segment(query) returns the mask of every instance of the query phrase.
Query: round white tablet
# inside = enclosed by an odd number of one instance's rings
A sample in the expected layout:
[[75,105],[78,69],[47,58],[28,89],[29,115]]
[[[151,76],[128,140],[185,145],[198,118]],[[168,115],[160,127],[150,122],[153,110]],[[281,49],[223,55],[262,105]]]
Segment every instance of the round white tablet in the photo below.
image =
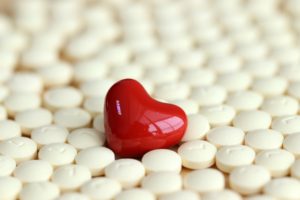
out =
[[247,73],[237,71],[239,72],[234,72],[226,73],[219,75],[217,79],[216,84],[221,85],[229,92],[239,91],[242,90],[246,90],[249,86],[250,85],[252,80],[251,76]]
[[264,188],[264,193],[273,197],[277,199],[286,199],[295,200],[300,198],[300,182],[296,179],[288,177],[282,177],[284,178],[279,178],[271,180]]
[[84,102],[83,106],[85,110],[89,112],[92,116],[95,116],[100,113],[103,113],[104,108],[105,98],[103,97],[89,97],[91,98],[87,98]]
[[1,155],[0,156],[0,177],[3,176],[8,176],[12,174],[12,173],[16,167],[16,161],[12,158],[7,156]]
[[2,199],[17,199],[22,188],[22,184],[20,180],[16,178],[9,176],[1,176],[0,179],[0,195]]
[[71,87],[58,87],[60,88],[55,88],[48,90],[44,93],[43,99],[45,104],[49,109],[54,110],[63,108],[67,108],[80,106],[81,103],[83,98],[81,92],[75,88]]
[[49,110],[42,108],[39,108],[35,109],[31,109],[17,113],[15,117],[15,121],[21,126],[22,132],[23,134],[30,135],[32,130],[39,127],[51,124],[52,120],[52,114]]
[[255,153],[253,149],[247,146],[241,145],[234,145],[230,146],[226,146],[222,147],[217,151],[216,156],[216,162],[217,168],[224,172],[228,173],[232,171],[235,168],[240,166],[247,165],[251,164],[254,161],[255,157]]
[[187,200],[185,199],[192,200],[200,200],[200,198],[199,194],[193,191],[187,190],[182,190],[178,191],[171,193],[163,195],[160,196],[159,200]]
[[157,149],[147,152],[142,158],[142,164],[143,164],[145,168],[147,173],[162,171],[169,171],[178,172],[178,174],[181,170],[181,157],[175,152],[171,150],[165,149]]
[[206,138],[208,141],[217,147],[232,145],[238,145],[243,143],[245,134],[241,129],[235,127],[227,126],[222,126],[211,129],[208,133],[207,132]]
[[92,174],[92,176],[96,176],[103,175],[104,173],[104,168],[114,161],[115,160],[115,156],[113,152],[109,149],[105,147],[91,147],[80,151],[77,155],[76,154],[75,160],[77,164],[85,166],[89,168]]
[[218,126],[222,126],[229,125],[235,116],[236,113],[233,107],[226,105],[214,105],[216,106],[211,106],[201,107],[199,111],[199,113],[205,116],[208,120],[210,125],[214,127]]
[[274,76],[275,77],[270,77],[255,79],[252,85],[252,89],[266,96],[271,96],[280,95],[284,93],[287,87],[287,81],[284,79],[283,78]]
[[104,77],[107,73],[108,69],[107,70],[107,65],[102,62],[98,57],[98,59],[92,58],[93,59],[89,59],[81,61],[75,64],[74,69],[74,78],[76,82],[83,82],[91,80],[93,80]]
[[291,134],[286,137],[285,138],[283,142],[283,145],[284,149],[285,149],[291,153],[294,154],[295,157],[298,158],[300,157],[300,133],[293,133],[295,134]]
[[80,89],[83,94],[85,97],[98,96],[105,96],[110,87],[114,84],[114,81],[110,79],[95,79],[97,80],[92,80],[84,82],[81,84],[80,85]]
[[180,190],[182,187],[182,182],[180,174],[176,172],[155,172],[150,174],[143,178],[141,185],[141,187],[147,190],[148,190],[156,195],[162,195],[174,192]]
[[184,110],[187,115],[194,114],[196,114],[198,111],[198,105],[194,100],[188,99],[180,99],[171,101],[170,102],[180,107]]
[[[119,193],[115,198],[115,200],[141,200],[139,199],[148,200],[155,200],[156,198],[154,194],[147,190],[139,188],[135,188],[131,189],[125,190]],[[191,200],[193,200],[192,198]]]
[[271,97],[267,99],[265,99],[261,107],[262,110],[267,112],[273,117],[278,117],[282,116],[291,115],[297,114],[299,108],[298,101],[295,99],[291,97],[287,96],[277,96],[275,97]]
[[43,88],[43,83],[41,77],[36,74],[32,73],[16,73],[8,80],[7,85],[11,92],[35,92],[40,93]]
[[1,120],[0,123],[0,141],[15,137],[21,136],[21,128],[20,128],[19,124],[14,121],[10,120]]
[[178,153],[181,157],[183,166],[190,169],[201,169],[209,167],[213,165],[214,163],[215,155],[217,150],[215,146],[208,142],[203,140],[193,140],[195,141],[190,141],[182,144],[178,149]]
[[83,194],[87,195],[90,199],[113,199],[120,191],[121,193],[121,187],[120,183],[115,180],[104,177],[100,177],[90,180],[81,186],[80,190]]
[[300,82],[298,81],[290,83],[290,85],[288,87],[288,94],[299,100],[300,98],[300,91],[299,93],[300,87]]
[[22,162],[23,161],[33,159],[36,155],[37,147],[36,143],[32,140],[28,138],[24,137],[15,137],[0,142],[0,152],[3,156],[4,155],[8,156],[12,158],[18,163]]
[[234,92],[229,95],[226,100],[226,104],[230,105],[231,106],[236,110],[239,111],[248,110],[252,110],[256,109],[262,104],[263,100],[263,96],[260,94],[256,92],[248,90],[244,91],[240,91]]
[[4,120],[7,119],[7,111],[5,107],[1,106],[0,107],[0,120]]
[[41,101],[40,95],[35,93],[12,93],[5,99],[4,104],[5,108],[6,108],[9,115],[12,116],[17,112],[23,111],[40,107]]
[[291,153],[285,150],[281,149],[275,149],[273,150],[266,150],[259,153],[257,155],[255,159],[255,164],[260,165],[268,169],[273,177],[278,177],[285,176],[289,173],[291,165],[292,165],[295,160],[294,155]]
[[210,126],[207,119],[203,116],[199,114],[190,114],[192,115],[188,115],[188,123],[187,128],[182,139],[182,141],[188,141],[198,139],[202,139],[210,129]]
[[49,144],[44,146],[39,150],[38,157],[40,160],[44,160],[48,162],[53,166],[55,167],[72,163],[73,162],[77,152],[75,148],[71,145],[64,143],[52,143],[54,144]]
[[251,110],[249,111],[243,111],[237,114],[234,119],[233,121],[233,125],[236,127],[240,128],[244,131],[250,131],[258,129],[268,129],[271,124],[272,120],[270,115],[266,112],[257,110]]
[[90,114],[86,111],[82,109],[78,108],[64,108],[66,109],[61,109],[55,112],[54,115],[54,122],[58,125],[60,125],[69,129],[72,129],[85,127],[91,122],[91,118]]
[[71,192],[70,193],[66,193],[62,194],[54,200],[89,200],[89,197],[86,195],[81,193]]
[[103,133],[91,128],[79,128],[81,129],[76,129],[71,132],[68,136],[67,139],[68,143],[78,149],[84,149],[90,147],[98,146],[102,146],[105,142],[105,137],[104,133]]
[[192,99],[198,102],[200,106],[208,106],[222,104],[226,98],[227,94],[225,89],[223,87],[215,85],[210,85],[212,86],[201,86],[196,88],[192,90],[191,96],[191,100]]
[[276,198],[269,195],[264,194],[260,194],[258,195],[253,195],[247,198],[244,199],[246,200],[276,200]]
[[93,128],[100,132],[105,132],[104,127],[104,116],[101,114],[100,114],[96,116],[93,121]]
[[224,189],[225,185],[225,179],[223,174],[219,171],[215,169],[209,168],[207,169],[202,169],[193,171],[189,173],[185,176],[183,180],[184,188],[198,192],[202,194],[203,193],[218,191]]
[[287,135],[292,134],[298,132],[300,132],[300,116],[298,115],[291,115],[289,116],[279,117],[273,120],[271,127],[275,130],[280,132],[284,135]]
[[230,187],[241,194],[246,195],[259,193],[262,189],[265,184],[271,179],[271,175],[269,171],[265,168],[261,166],[255,165],[248,165],[244,166],[238,167],[231,171],[229,178]]
[[42,126],[38,128],[33,130],[31,133],[31,139],[35,141],[38,145],[38,147],[40,147],[48,144],[57,143],[64,143],[66,140],[69,133],[67,129],[61,126],[57,125],[45,125],[47,126]]
[[186,83],[178,82],[170,82],[168,83],[164,83],[157,86],[153,94],[155,98],[162,99],[168,101],[179,99],[183,99],[187,98],[190,92],[190,88],[189,87]]
[[295,178],[300,179],[300,160],[298,159],[297,161],[296,159],[291,168],[291,176]]
[[201,196],[201,200],[241,200],[242,198],[239,194],[231,190],[225,189],[223,190],[211,192],[206,193]]
[[91,179],[91,174],[88,168],[84,166],[78,165],[63,165],[65,166],[58,167],[54,172],[52,176],[52,182],[59,186],[59,188],[63,191],[75,190],[77,189],[83,184],[87,181]]
[[30,161],[26,161],[19,164],[14,171],[14,176],[20,180],[24,183],[34,182],[45,181],[49,180],[50,176],[52,175],[53,169],[51,165],[46,161],[40,160],[28,160]]
[[133,159],[127,159],[123,158],[125,159],[119,159],[114,161],[106,167],[104,171],[106,177],[114,179],[120,182],[123,188],[131,188],[136,186],[139,184],[145,173],[145,169],[141,162],[137,160]]
[[39,182],[29,183],[24,186],[20,193],[20,200],[41,200],[39,199],[51,200],[59,196],[60,192],[58,186],[53,183],[45,181],[46,182]]
[[259,59],[253,60],[249,62],[245,63],[244,70],[250,74],[254,77],[259,78],[269,77],[273,76],[276,72],[278,68],[278,64],[273,60],[265,58],[261,59]]
[[[205,86],[210,85],[215,81],[216,77],[216,75],[213,70],[212,70],[205,68],[196,68],[194,69],[185,70],[181,76],[181,80],[193,87],[201,86]],[[199,78],[200,77],[202,78]]]
[[282,134],[280,132],[270,129],[257,129],[259,130],[249,131],[246,135],[245,140],[245,144],[250,147],[254,149],[256,151],[268,150],[273,149],[278,149],[282,146],[283,138]]

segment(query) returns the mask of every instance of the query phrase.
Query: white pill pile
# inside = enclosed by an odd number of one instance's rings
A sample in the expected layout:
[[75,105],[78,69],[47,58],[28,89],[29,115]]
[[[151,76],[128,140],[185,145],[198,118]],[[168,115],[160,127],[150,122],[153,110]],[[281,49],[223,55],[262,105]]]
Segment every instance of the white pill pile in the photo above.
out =
[[[300,0],[187,0],[181,1],[163,0],[18,0],[0,0],[0,200],[243,200],[300,200],[300,30]],[[152,97],[166,103],[172,103],[182,108],[187,115],[187,129],[179,143],[168,149],[157,149],[147,152],[139,158],[123,158],[113,152],[107,145],[104,124],[105,94],[114,83],[125,78],[137,79]]]

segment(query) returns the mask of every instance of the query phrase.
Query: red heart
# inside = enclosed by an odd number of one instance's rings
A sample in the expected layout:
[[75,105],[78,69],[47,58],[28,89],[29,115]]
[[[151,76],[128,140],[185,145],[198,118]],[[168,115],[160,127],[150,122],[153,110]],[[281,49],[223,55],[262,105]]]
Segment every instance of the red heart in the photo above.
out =
[[180,107],[170,104],[159,102],[150,97],[146,91],[140,83],[132,79],[124,79],[114,84],[109,90],[106,96],[104,110],[104,123],[108,146],[117,154],[122,157],[137,157],[142,155],[147,151],[160,148],[167,148],[179,143],[187,127],[187,118],[185,112]]

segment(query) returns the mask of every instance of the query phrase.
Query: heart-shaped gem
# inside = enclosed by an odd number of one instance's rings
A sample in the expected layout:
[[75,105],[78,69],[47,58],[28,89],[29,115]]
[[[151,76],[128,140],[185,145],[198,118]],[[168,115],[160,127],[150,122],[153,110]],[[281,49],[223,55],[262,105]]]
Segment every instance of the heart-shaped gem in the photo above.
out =
[[187,118],[185,112],[179,107],[175,105],[160,102],[150,97],[150,96],[139,82],[132,79],[124,79],[114,84],[109,90],[105,98],[104,113],[104,123],[108,146],[118,155],[122,157],[137,157],[142,155],[146,152],[154,149],[171,147],[179,142],[183,136],[187,126]]

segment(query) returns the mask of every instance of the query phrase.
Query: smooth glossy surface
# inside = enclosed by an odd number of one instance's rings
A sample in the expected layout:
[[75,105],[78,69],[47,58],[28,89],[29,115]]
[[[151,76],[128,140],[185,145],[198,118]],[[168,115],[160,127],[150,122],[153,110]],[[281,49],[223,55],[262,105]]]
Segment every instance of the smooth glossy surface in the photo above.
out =
[[142,155],[147,151],[160,148],[166,148],[177,144],[182,138],[187,126],[187,117],[183,110],[177,106],[170,104],[159,102],[151,98],[140,83],[132,79],[123,79],[112,86],[106,95],[104,113],[104,124],[108,145],[117,155],[124,157],[137,157]]

